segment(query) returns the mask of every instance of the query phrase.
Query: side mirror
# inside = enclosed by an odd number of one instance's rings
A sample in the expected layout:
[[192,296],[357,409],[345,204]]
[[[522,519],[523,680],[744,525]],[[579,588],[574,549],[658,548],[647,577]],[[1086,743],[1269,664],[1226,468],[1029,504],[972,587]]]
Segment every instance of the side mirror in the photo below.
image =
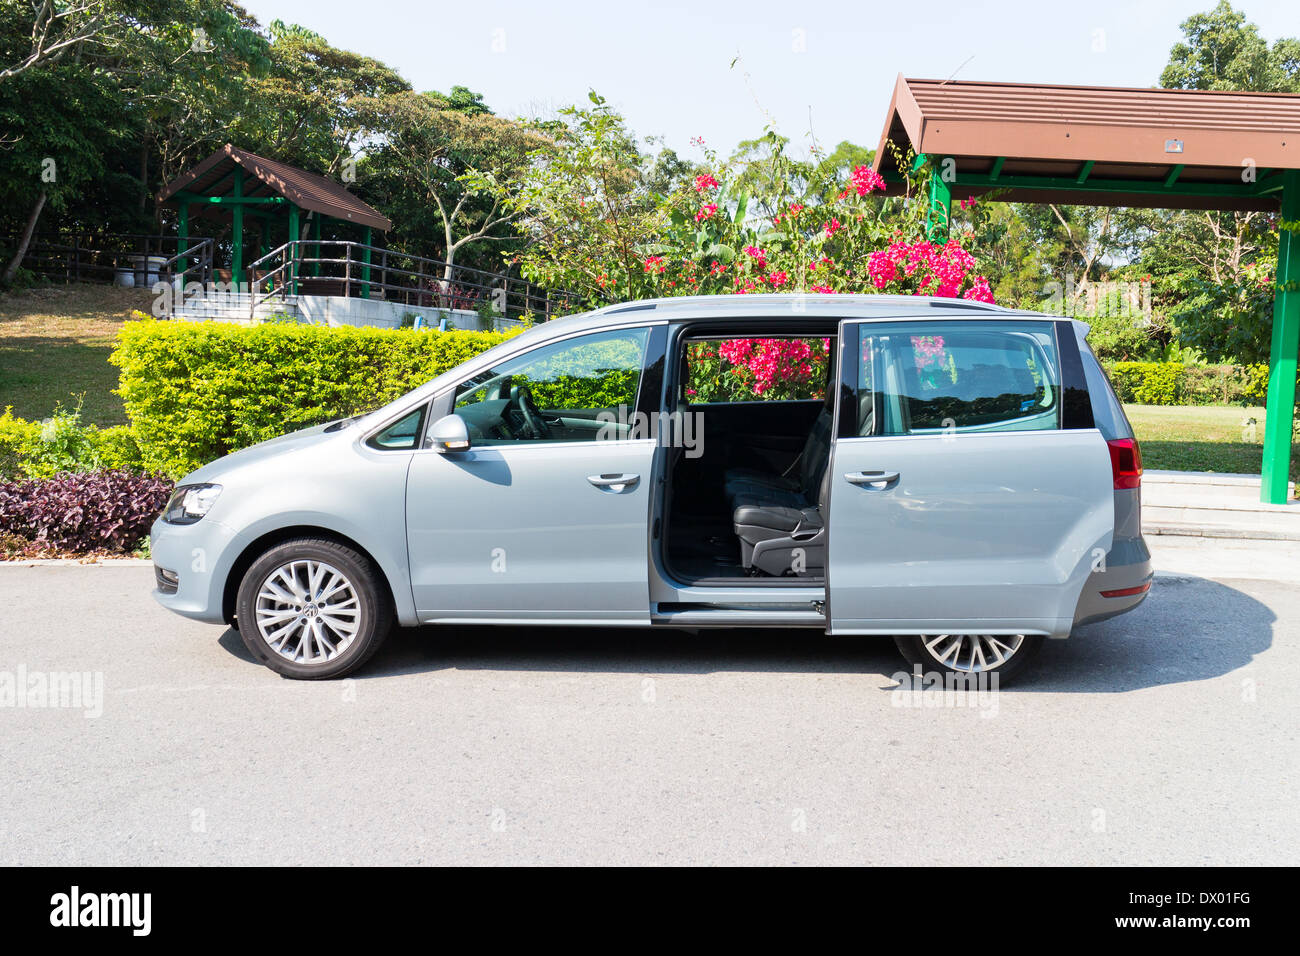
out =
[[470,450],[471,443],[466,422],[458,414],[450,414],[436,421],[429,430],[429,439],[437,453],[444,454]]

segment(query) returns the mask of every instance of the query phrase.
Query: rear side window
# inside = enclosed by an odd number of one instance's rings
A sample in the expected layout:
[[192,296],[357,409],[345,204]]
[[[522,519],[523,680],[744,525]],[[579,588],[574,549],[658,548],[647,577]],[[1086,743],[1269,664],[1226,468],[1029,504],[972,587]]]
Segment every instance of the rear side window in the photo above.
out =
[[858,435],[910,435],[935,433],[1059,429],[1061,416],[1060,370],[1052,322],[982,322],[960,320],[860,325],[860,357],[858,375]]
[[1107,441],[1134,437],[1132,428],[1110,383],[1093,352],[1085,342],[1080,342],[1080,356],[1089,393],[1096,426]]

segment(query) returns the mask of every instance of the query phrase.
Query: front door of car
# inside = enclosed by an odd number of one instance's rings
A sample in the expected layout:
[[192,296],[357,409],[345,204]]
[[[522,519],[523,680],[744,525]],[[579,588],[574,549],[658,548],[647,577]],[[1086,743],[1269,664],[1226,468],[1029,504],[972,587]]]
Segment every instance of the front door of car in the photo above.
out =
[[[597,331],[552,342],[505,360],[458,385],[451,407],[466,421],[472,441],[469,450],[444,454],[428,449],[415,452],[408,476],[406,513],[413,596],[422,621],[457,620],[649,624],[647,520],[656,440],[635,431],[638,392],[644,388],[656,394],[643,396],[649,406],[660,402],[663,326]],[[657,350],[649,376],[644,371],[647,357]]]
[[1073,331],[1059,337],[1054,321],[948,319],[851,321],[844,323],[837,430],[830,465],[828,584],[830,633],[1009,633],[1068,634],[1079,595],[1090,572],[1110,549],[1114,520],[1113,485],[1108,448],[1093,422]]

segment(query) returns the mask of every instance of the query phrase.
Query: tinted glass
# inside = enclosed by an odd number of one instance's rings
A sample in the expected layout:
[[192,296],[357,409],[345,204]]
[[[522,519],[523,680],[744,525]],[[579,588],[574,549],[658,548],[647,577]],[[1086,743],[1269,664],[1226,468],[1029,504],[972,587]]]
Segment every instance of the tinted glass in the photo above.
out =
[[862,325],[858,386],[858,434],[901,435],[947,432],[1057,429],[1060,416],[1060,375],[1052,323],[951,321]]
[[646,327],[595,333],[541,346],[476,375],[456,388],[454,411],[465,419],[476,445],[523,441],[572,441],[614,437],[634,413],[648,334]]
[[370,438],[369,445],[384,450],[399,450],[415,448],[426,406],[421,406]]

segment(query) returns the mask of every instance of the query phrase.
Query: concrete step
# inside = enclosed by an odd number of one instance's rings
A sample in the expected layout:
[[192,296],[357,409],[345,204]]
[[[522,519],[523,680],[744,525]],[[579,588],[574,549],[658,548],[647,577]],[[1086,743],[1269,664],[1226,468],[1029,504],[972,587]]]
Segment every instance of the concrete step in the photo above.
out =
[[1142,482],[1143,530],[1150,534],[1267,540],[1300,541],[1300,501],[1295,500],[1293,483],[1289,488],[1290,501],[1286,504],[1268,504],[1260,501],[1261,478],[1257,475],[1162,471],[1153,470],[1144,472]]
[[[1238,497],[1259,500],[1261,480],[1260,475],[1201,472],[1183,472],[1159,470],[1145,470],[1142,479],[1143,488],[1158,491],[1191,491],[1202,489],[1217,495]],[[1295,498],[1295,485],[1292,481],[1288,486],[1288,498]]]

